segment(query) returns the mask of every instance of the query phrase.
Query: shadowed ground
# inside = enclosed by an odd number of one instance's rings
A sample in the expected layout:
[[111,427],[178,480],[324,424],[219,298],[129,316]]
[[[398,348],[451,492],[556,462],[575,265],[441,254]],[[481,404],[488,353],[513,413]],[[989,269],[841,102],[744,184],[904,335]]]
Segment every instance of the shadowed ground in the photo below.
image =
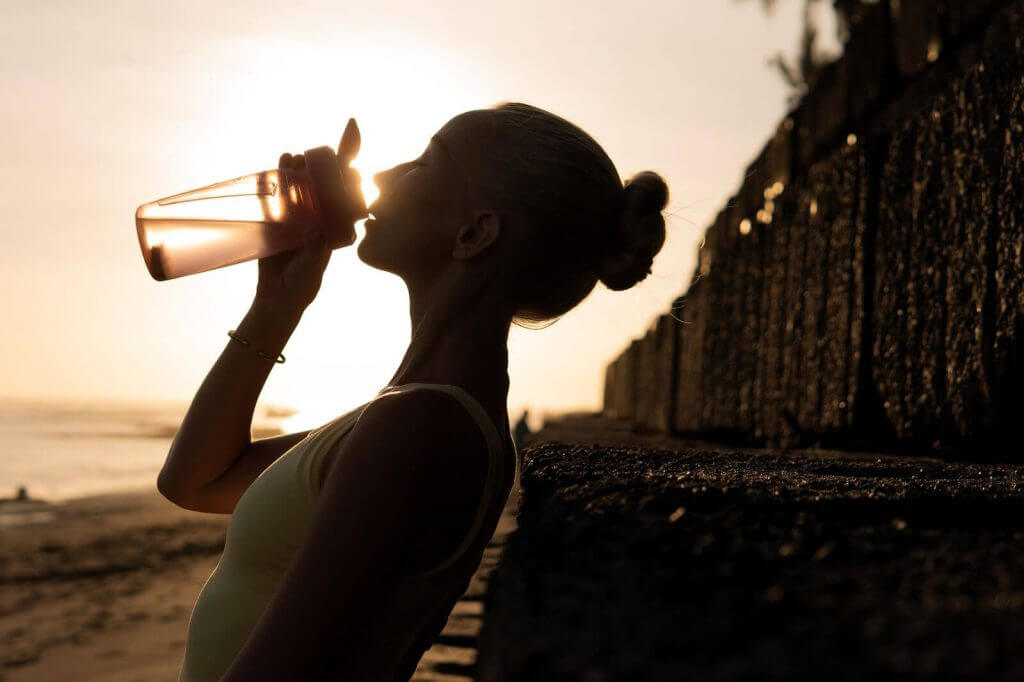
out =
[[1024,466],[944,463],[933,459],[881,457],[875,454],[738,450],[656,436],[635,436],[613,421],[579,415],[545,427],[525,447],[519,529],[510,536],[486,597],[487,615],[481,637],[480,680],[607,680],[874,679],[895,674],[918,679],[942,676],[1012,679],[1024,678],[1024,664],[1017,655],[1024,641]]

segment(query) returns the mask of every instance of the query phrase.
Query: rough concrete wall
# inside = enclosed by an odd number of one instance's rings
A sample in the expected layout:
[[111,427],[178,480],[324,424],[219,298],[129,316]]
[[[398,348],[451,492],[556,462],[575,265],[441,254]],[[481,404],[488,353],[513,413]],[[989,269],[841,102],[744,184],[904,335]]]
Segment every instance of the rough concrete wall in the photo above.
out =
[[638,430],[654,430],[653,418],[655,407],[654,394],[659,383],[665,383],[666,377],[657,377],[656,364],[656,335],[654,323],[641,338],[636,351],[636,412],[633,421]]
[[679,322],[673,326],[677,335],[676,345],[677,351],[677,381],[675,389],[674,414],[671,430],[681,432],[698,432],[701,427],[701,408],[700,393],[692,388],[701,385],[703,364],[702,360],[704,332],[704,328],[707,318],[707,299],[708,285],[699,280],[692,285],[684,296],[677,300],[676,313]]
[[636,349],[639,344],[639,340],[634,340],[623,354],[616,360],[617,366],[615,371],[614,392],[613,402],[611,406],[605,406],[609,416],[618,419],[632,421],[636,413],[635,392],[635,385],[637,374],[635,367],[636,361]]
[[665,314],[658,317],[655,329],[655,347],[654,370],[655,377],[668,377],[669,380],[655,380],[653,389],[652,430],[663,432],[670,430],[674,413],[675,385],[678,375],[678,350],[677,346],[676,321],[672,314]]
[[605,369],[605,373],[603,395],[603,414],[608,417],[617,418],[614,407],[615,393],[615,382],[618,369],[621,365],[621,357],[608,365]]
[[749,444],[853,447],[967,455],[1006,435],[1022,410],[1020,345],[1024,340],[1024,48],[1024,3],[1020,0],[890,0],[860,7],[844,52],[786,119],[744,172],[745,181],[707,229],[689,287],[614,364],[614,387],[606,389],[606,413],[631,420],[635,428],[719,437]]

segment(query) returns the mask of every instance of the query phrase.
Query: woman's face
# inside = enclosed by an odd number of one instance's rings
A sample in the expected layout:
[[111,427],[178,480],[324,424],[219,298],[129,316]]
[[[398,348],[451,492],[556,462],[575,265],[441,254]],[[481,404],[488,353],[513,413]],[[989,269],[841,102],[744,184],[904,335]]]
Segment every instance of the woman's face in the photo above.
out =
[[357,250],[360,259],[374,267],[416,279],[435,273],[450,261],[455,238],[462,224],[469,220],[466,179],[472,171],[458,152],[472,134],[473,111],[450,120],[433,136],[420,156],[374,175],[374,181],[380,191],[378,198],[368,207],[372,217],[365,224],[366,233]]

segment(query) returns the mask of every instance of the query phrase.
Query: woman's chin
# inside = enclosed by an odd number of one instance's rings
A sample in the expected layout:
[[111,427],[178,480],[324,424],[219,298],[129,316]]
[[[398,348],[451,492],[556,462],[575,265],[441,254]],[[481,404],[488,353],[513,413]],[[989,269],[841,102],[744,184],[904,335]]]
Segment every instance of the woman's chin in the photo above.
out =
[[382,270],[388,270],[385,260],[381,256],[381,254],[375,252],[375,248],[373,242],[373,237],[367,235],[361,240],[357,246],[357,257],[366,264],[374,268]]
[[364,236],[362,240],[357,245],[357,255],[360,260],[369,265],[374,265],[372,257],[372,250],[368,245],[368,236]]

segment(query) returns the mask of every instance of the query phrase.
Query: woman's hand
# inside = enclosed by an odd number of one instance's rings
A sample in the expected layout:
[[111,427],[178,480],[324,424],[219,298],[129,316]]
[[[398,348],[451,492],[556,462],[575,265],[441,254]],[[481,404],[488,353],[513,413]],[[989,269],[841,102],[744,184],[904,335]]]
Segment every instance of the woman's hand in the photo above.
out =
[[[322,277],[330,258],[331,250],[326,244],[322,231],[317,226],[310,226],[304,234],[304,247],[258,259],[258,282],[254,305],[288,311],[303,311],[315,298],[321,286]],[[279,159],[278,167],[284,169],[300,169],[305,167],[304,156],[285,153]]]
[[[322,277],[330,258],[331,250],[326,244],[324,235],[319,228],[310,226],[304,234],[305,242],[301,248],[267,257],[258,260],[259,276],[254,306],[285,312],[301,312],[315,299],[322,281]],[[344,185],[350,190],[350,196],[360,205],[353,209],[357,218],[367,217],[362,197],[360,173],[349,165],[358,154],[361,144],[361,136],[355,119],[350,118],[344,130],[337,152],[338,163]],[[279,159],[278,167],[282,169],[305,169],[305,160],[302,154],[294,155],[285,152]]]

